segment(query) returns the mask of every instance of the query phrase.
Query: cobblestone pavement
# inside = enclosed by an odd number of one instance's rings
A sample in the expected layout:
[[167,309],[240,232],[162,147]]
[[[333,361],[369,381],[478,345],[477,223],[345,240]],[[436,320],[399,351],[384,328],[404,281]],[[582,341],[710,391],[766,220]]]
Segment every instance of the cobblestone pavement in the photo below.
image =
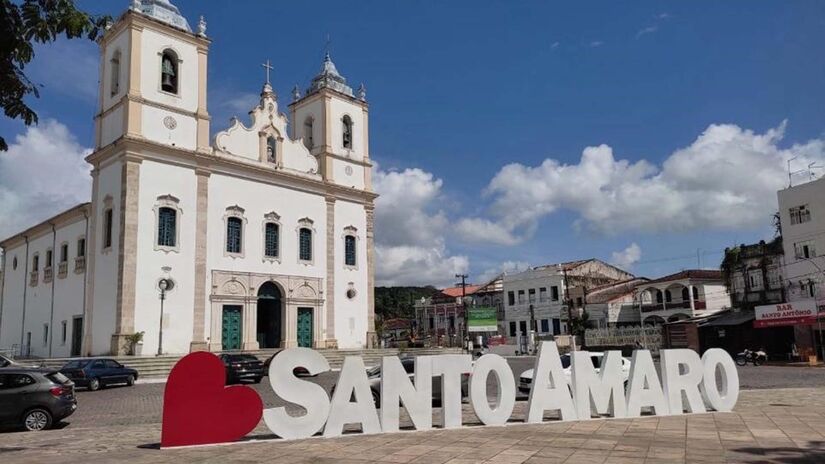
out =
[[[379,462],[450,464],[488,463],[565,463],[588,464],[657,463],[722,463],[761,462],[796,464],[825,462],[825,388],[757,390],[743,391],[735,412],[680,416],[560,422],[548,415],[544,424],[524,425],[526,402],[518,402],[511,423],[506,427],[481,427],[470,406],[464,404],[464,429],[372,435],[350,434],[340,438],[285,441],[274,438],[262,423],[247,439],[248,443],[159,451],[159,411],[151,401],[146,417],[154,417],[154,421],[124,425],[101,425],[104,421],[74,422],[60,429],[37,433],[0,433],[0,463],[31,462],[115,462],[123,460],[138,463],[173,462],[213,462],[356,463]],[[147,395],[137,394],[136,405]],[[402,424],[409,423],[402,413]],[[114,388],[103,393],[118,392]]]

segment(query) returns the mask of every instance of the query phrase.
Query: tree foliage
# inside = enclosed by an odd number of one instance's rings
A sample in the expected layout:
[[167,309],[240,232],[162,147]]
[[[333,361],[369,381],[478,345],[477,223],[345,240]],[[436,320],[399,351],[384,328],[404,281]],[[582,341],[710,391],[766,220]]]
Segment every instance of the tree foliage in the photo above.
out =
[[[38,85],[32,82],[24,72],[26,66],[34,57],[34,44],[53,42],[63,33],[68,39],[84,37],[94,41],[101,34],[107,22],[112,21],[108,15],[94,16],[77,9],[72,0],[26,0],[20,1],[0,0],[0,104],[6,116],[12,119],[20,119],[27,125],[37,124],[38,120],[36,112],[25,103],[24,98],[30,95],[39,97]],[[8,146],[4,138],[0,136],[0,151],[8,151]],[[55,74],[61,72],[55,68]]]
[[438,292],[436,288],[430,286],[426,287],[375,287],[375,312],[378,319],[385,320],[395,318],[404,318],[411,319],[415,317],[414,304],[418,299],[429,297]]

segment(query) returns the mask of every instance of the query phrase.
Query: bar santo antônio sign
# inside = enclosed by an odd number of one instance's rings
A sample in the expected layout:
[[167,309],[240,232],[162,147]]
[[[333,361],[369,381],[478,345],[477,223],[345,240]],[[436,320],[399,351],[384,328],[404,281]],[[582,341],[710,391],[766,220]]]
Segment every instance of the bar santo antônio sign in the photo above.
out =
[[764,305],[755,307],[755,313],[754,328],[760,328],[800,325],[810,325],[816,323],[817,319],[818,309],[815,300],[810,299],[792,302],[769,305]]
[[[462,428],[462,377],[469,375],[469,401],[476,415],[485,426],[506,426],[513,414],[516,398],[516,382],[512,371],[504,357],[488,353],[474,362],[469,354],[450,354],[415,357],[414,375],[408,375],[397,355],[384,357],[381,362],[380,409],[375,406],[363,359],[358,356],[346,356],[332,396],[319,384],[296,377],[293,370],[302,366],[311,376],[329,371],[330,367],[323,354],[308,348],[290,348],[282,351],[272,360],[269,370],[269,383],[277,396],[304,409],[304,415],[292,416],[283,406],[266,409],[257,391],[247,386],[226,386],[224,366],[219,357],[207,352],[196,352],[183,357],[171,371],[164,394],[161,448],[234,442],[242,438],[257,427],[261,420],[280,439],[308,438],[318,434],[324,437],[340,437],[346,424],[359,424],[363,434],[399,432],[401,403],[405,408],[416,431],[433,429],[432,386],[434,377],[440,380],[442,409],[438,425],[443,428]],[[633,353],[626,387],[620,351],[606,351],[600,370],[596,371],[587,351],[572,351],[570,382],[566,378],[555,342],[543,342],[534,363],[534,380],[523,421],[527,423],[543,423],[545,411],[556,411],[562,421],[585,420],[607,416],[619,418],[640,417],[643,408],[650,408],[657,416],[707,412],[707,406],[716,411],[731,411],[738,400],[739,380],[735,364],[728,353],[718,348],[709,349],[702,356],[689,349],[661,350],[661,380],[648,350],[638,350]],[[498,391],[493,405],[488,398],[488,377],[495,376]]]

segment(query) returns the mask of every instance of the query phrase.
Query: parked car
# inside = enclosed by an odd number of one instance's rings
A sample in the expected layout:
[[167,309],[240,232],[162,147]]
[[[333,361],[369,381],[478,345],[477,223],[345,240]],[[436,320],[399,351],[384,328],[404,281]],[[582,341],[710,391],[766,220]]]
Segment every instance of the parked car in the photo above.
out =
[[[523,393],[529,393],[531,388],[534,374],[534,369],[529,369],[520,374],[518,390]],[[569,387],[571,383],[571,355],[565,354],[560,356],[560,358],[566,381]],[[602,360],[605,355],[601,352],[590,352],[590,358],[598,374]],[[622,370],[623,380],[626,386],[628,380],[631,363],[629,359],[622,357]]]
[[30,363],[21,363],[12,359],[9,357],[4,355],[0,355],[0,368],[31,368],[46,367],[42,364]]
[[[367,369],[367,375],[373,400],[377,409],[381,407],[380,395],[381,385],[381,366],[379,365],[374,367]],[[433,404],[441,405],[441,380],[440,376],[433,376],[432,381],[432,390]],[[413,357],[401,358],[401,362],[409,378],[414,382],[415,358]],[[469,374],[462,375],[461,388],[461,393],[462,399],[467,398],[469,393]],[[332,386],[330,396],[335,392],[335,385]],[[356,400],[351,397],[351,401]]]
[[74,413],[77,407],[74,391],[74,384],[64,375],[53,369],[27,368],[16,368],[8,367],[0,370],[0,425],[21,427],[29,431],[38,431],[46,429]]
[[264,365],[258,358],[250,354],[225,354],[219,355],[226,368],[226,385],[240,383],[246,380],[250,380],[255,383],[259,383],[265,374]]
[[70,361],[61,368],[60,372],[69,378],[79,387],[85,387],[92,391],[96,391],[103,387],[118,384],[124,384],[128,386],[133,386],[138,377],[138,372],[134,369],[127,367],[112,359],[104,358],[85,358]]

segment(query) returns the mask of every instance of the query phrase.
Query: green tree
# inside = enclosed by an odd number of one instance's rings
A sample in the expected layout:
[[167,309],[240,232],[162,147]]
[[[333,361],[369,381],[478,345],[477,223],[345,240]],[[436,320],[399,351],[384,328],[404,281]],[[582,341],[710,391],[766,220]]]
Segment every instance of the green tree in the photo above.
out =
[[[6,116],[12,119],[21,119],[27,126],[38,123],[38,114],[23,101],[29,94],[39,98],[38,85],[32,82],[24,72],[25,67],[34,57],[34,44],[53,42],[63,33],[68,39],[84,37],[95,41],[111,18],[105,15],[94,16],[77,9],[72,0],[0,0],[0,104]],[[0,151],[8,151],[8,146],[4,138],[0,136]]]

